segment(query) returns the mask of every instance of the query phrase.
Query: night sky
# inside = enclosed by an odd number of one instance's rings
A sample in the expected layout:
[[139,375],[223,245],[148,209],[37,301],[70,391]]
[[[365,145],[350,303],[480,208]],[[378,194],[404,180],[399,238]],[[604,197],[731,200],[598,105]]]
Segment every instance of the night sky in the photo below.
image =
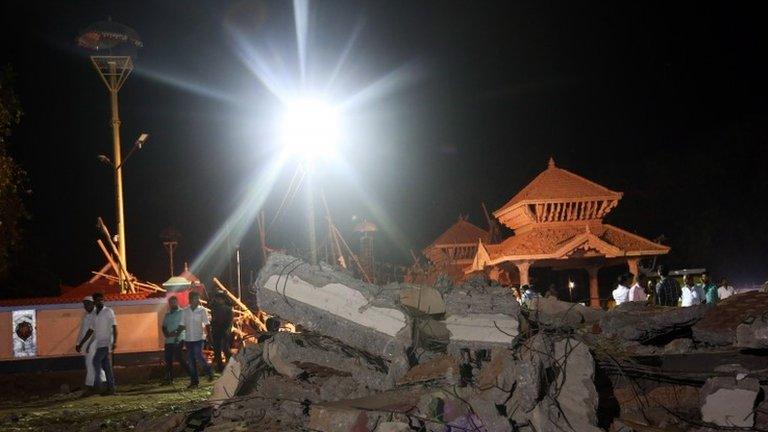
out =
[[[365,99],[348,113],[349,139],[342,151],[351,171],[329,164],[321,177],[335,221],[352,241],[352,215],[366,216],[381,226],[379,254],[390,261],[408,263],[408,249],[420,250],[462,214],[484,228],[481,201],[495,211],[545,167],[551,155],[558,165],[625,194],[609,222],[652,239],[663,234],[674,252],[664,259],[674,267],[705,267],[740,284],[762,283],[768,276],[768,226],[765,221],[768,192],[768,84],[768,31],[761,12],[730,2],[710,6],[697,2],[636,2],[620,5],[583,2],[311,1],[307,69],[310,88],[325,85],[353,33],[357,36],[331,88],[333,97],[343,101],[377,80],[384,91]],[[192,261],[252,190],[274,154],[266,132],[279,103],[239,53],[248,45],[283,84],[299,81],[292,3],[287,1],[8,1],[0,7],[0,64],[10,64],[18,74],[16,87],[26,115],[11,137],[12,152],[28,172],[33,192],[27,201],[31,216],[26,233],[38,275],[21,274],[31,293],[46,291],[41,273],[58,283],[80,283],[104,262],[96,245],[95,218],[102,215],[114,230],[113,180],[110,169],[97,161],[97,154],[111,154],[108,93],[74,40],[82,28],[108,17],[135,28],[144,41],[134,72],[120,94],[124,151],[143,130],[151,134],[150,142],[124,166],[129,269],[141,278],[162,282],[167,275],[167,258],[157,235],[171,223],[183,234],[177,262]],[[303,207],[299,199],[273,227],[269,242],[276,247],[305,248]],[[252,228],[241,241],[246,279],[258,265],[257,236]],[[286,166],[264,207],[268,221],[273,216],[293,171]],[[370,202],[391,218],[383,221]],[[230,249],[225,243],[217,252],[226,255]]]

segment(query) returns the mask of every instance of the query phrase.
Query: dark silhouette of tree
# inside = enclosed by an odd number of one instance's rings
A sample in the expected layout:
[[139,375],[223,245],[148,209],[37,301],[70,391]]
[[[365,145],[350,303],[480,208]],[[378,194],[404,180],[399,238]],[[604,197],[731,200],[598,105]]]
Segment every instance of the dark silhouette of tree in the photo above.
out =
[[22,231],[22,222],[28,216],[24,205],[23,197],[28,191],[25,172],[11,156],[9,152],[9,139],[12,129],[20,122],[22,111],[18,98],[13,88],[14,75],[12,69],[7,66],[0,71],[0,281],[6,278],[13,263],[14,254],[20,246]]

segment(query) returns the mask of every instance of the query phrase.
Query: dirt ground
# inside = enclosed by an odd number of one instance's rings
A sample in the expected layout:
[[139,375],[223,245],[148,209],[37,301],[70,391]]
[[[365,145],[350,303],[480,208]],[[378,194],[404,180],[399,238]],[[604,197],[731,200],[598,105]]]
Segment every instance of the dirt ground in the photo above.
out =
[[[159,378],[139,383],[118,384],[118,394],[110,396],[98,396],[81,397],[82,391],[60,392],[43,397],[26,395],[14,398],[0,397],[0,431],[110,431],[141,430],[155,419],[176,412],[185,412],[201,406],[201,402],[209,397],[212,385],[206,379],[202,379],[199,389],[187,390],[188,379],[177,379],[172,386],[161,386]],[[2,392],[11,391],[6,385]]]

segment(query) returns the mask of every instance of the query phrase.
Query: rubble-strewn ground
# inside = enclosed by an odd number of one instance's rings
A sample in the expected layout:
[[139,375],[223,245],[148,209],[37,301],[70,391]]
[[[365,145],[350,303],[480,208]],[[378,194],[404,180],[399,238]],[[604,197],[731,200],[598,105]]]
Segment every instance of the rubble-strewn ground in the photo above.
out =
[[[209,398],[212,385],[203,380],[199,388],[194,390],[186,390],[187,381],[177,380],[174,386],[160,386],[158,381],[154,380],[143,384],[130,384],[120,385],[118,394],[111,396],[98,396],[80,397],[80,391],[56,394],[43,398],[27,397],[15,400],[0,398],[0,431],[110,431],[141,430],[143,426],[160,417],[167,417],[175,413],[184,413],[200,406],[200,402]],[[3,392],[11,390],[3,388]]]
[[[190,396],[183,405],[177,393],[152,403],[148,394],[164,394],[162,389],[137,388],[134,400],[129,389],[113,404],[103,399],[106,408],[93,410],[100,419],[81,426],[96,429],[125,428],[141,418],[136,430],[176,432],[208,431],[441,432],[471,431],[480,432],[710,432],[722,430],[768,432],[768,293],[737,294],[715,307],[661,307],[638,302],[603,311],[546,297],[518,304],[507,289],[478,276],[458,285],[444,280],[429,287],[395,283],[380,287],[353,278],[345,271],[325,265],[312,266],[292,256],[272,254],[262,271],[247,303],[295,324],[298,333],[268,332],[236,352],[211,390],[207,403],[195,405],[207,392]],[[83,402],[78,400],[76,408],[57,401],[58,411],[44,416],[60,429],[72,419],[82,418]]]

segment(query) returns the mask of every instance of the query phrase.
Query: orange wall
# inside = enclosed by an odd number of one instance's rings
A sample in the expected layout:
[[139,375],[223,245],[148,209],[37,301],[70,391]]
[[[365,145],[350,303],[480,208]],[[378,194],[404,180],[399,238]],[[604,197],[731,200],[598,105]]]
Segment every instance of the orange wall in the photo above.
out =
[[12,312],[8,311],[9,312],[0,312],[0,359],[13,358],[12,325]]
[[[161,330],[162,318],[166,310],[165,301],[154,304],[109,304],[115,311],[118,330],[117,353],[145,352],[162,350],[164,341]],[[37,328],[37,357],[54,357],[80,355],[75,350],[81,319],[84,312],[81,308],[74,308],[62,305],[61,308],[37,310],[36,316]],[[11,312],[0,312],[0,360],[13,359]],[[34,305],[30,307],[20,309],[35,309]]]

